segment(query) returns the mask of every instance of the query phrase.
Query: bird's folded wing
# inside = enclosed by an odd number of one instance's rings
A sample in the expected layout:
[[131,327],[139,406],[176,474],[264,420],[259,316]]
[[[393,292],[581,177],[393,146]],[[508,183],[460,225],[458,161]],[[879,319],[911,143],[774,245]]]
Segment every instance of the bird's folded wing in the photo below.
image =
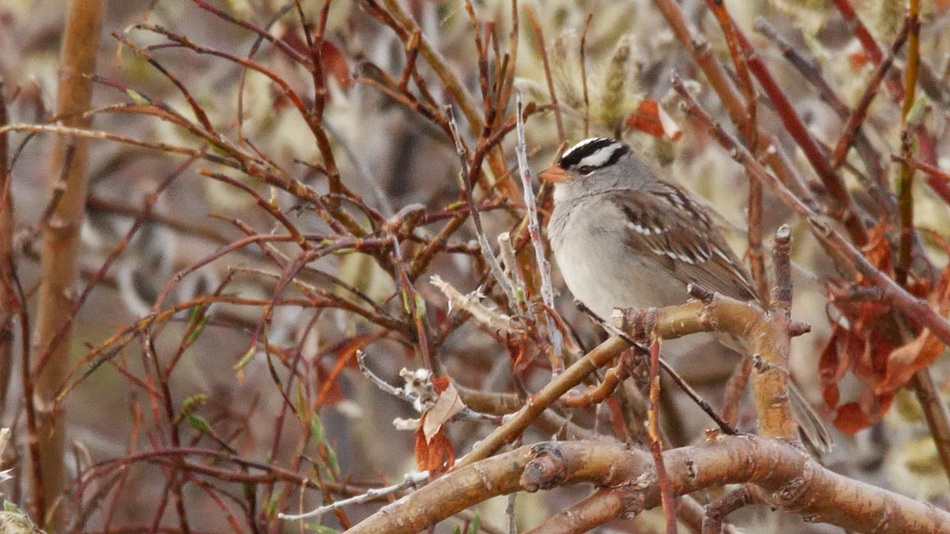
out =
[[756,294],[741,263],[735,256],[705,211],[676,186],[663,183],[660,188],[649,191],[617,191],[609,198],[627,218],[625,244],[638,256],[651,259],[685,284],[696,284],[702,287],[739,300],[755,300]]

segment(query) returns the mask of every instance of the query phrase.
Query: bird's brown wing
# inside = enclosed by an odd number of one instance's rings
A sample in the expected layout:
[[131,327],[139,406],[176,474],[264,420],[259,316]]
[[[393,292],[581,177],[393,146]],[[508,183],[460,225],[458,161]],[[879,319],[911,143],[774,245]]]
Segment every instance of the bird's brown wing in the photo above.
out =
[[[626,245],[637,255],[651,259],[685,284],[696,284],[702,287],[739,300],[756,300],[756,293],[741,263],[735,256],[703,208],[690,199],[687,193],[672,184],[660,182],[652,191],[617,191],[610,195],[610,199],[627,217]],[[667,213],[668,217],[658,217],[657,213]]]

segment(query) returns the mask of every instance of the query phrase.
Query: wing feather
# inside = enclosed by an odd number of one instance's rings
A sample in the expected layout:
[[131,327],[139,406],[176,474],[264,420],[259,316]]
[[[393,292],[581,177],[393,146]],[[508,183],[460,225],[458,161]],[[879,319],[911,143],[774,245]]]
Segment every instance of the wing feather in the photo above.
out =
[[[616,191],[610,198],[628,219],[625,245],[640,256],[650,258],[685,284],[694,284],[739,300],[755,300],[756,293],[740,262],[731,250],[707,213],[682,190],[671,184],[661,182],[656,189],[649,191]],[[667,213],[661,221],[657,213]]]

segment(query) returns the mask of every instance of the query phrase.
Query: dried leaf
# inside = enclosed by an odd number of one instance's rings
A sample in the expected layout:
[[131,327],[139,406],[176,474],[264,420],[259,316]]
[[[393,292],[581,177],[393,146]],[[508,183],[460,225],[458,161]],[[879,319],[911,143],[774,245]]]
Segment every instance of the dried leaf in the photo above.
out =
[[[892,393],[905,385],[916,372],[930,365],[945,350],[945,345],[928,329],[924,329],[914,340],[893,350],[888,356],[886,370],[880,383],[876,385],[875,390],[876,394]],[[942,316],[946,316],[950,310],[950,268],[943,271],[930,300],[932,305]]]
[[357,367],[356,352],[380,337],[385,331],[381,330],[376,333],[349,337],[336,344],[329,350],[336,355],[334,367],[329,371],[322,365],[317,365],[316,381],[320,389],[316,402],[316,406],[333,405],[345,399],[343,392],[338,379],[343,370],[347,367]]
[[892,351],[889,356],[886,373],[881,382],[876,385],[874,389],[876,394],[892,393],[904,386],[916,372],[930,365],[945,348],[943,343],[926,328],[917,338],[907,344]]
[[656,101],[649,99],[645,99],[639,104],[637,108],[626,120],[626,124],[629,128],[642,131],[655,137],[663,137],[665,133],[665,129],[660,117],[659,105]]
[[525,335],[508,335],[506,344],[512,364],[514,370],[519,373],[525,371],[535,359],[539,353],[535,344],[531,343],[531,350],[529,350],[529,338]]
[[847,58],[850,67],[852,71],[859,72],[865,67],[869,61],[867,54],[863,51],[859,51],[848,55]]
[[848,338],[848,332],[841,327],[836,325],[831,336],[821,354],[818,365],[819,379],[821,384],[824,401],[829,408],[834,408],[840,402],[840,392],[838,386],[838,382],[846,373],[850,366],[850,361],[847,350],[840,350],[841,345]]
[[663,106],[658,106],[658,112],[659,120],[663,127],[664,135],[671,140],[676,141],[682,136],[682,131],[670,115],[668,114]]
[[440,395],[433,405],[424,413],[422,428],[425,437],[429,442],[442,429],[443,425],[463,409],[464,405],[459,396],[457,391],[450,382]]
[[[866,258],[870,262],[879,270],[884,273],[888,273],[892,272],[892,255],[891,248],[887,239],[887,228],[886,223],[882,223],[871,229],[868,238],[868,243],[862,250]],[[863,276],[860,276],[858,281],[863,280]]]
[[862,410],[860,405],[856,402],[850,402],[839,407],[833,424],[840,430],[849,434],[853,434],[862,429],[873,424],[874,420],[870,418]]
[[845,432],[852,434],[877,422],[889,408],[893,400],[893,394],[876,395],[869,389],[864,389],[859,399],[840,406],[837,411],[834,423],[836,427]]
[[443,473],[453,466],[456,458],[455,452],[442,427],[430,440],[425,437],[421,427],[425,425],[425,420],[416,433],[416,440],[414,452],[418,469],[427,470],[433,475]]
[[315,403],[315,407],[332,406],[346,399],[344,392],[337,378],[337,371],[342,368],[338,366],[335,370],[329,370],[322,364],[317,364],[315,380],[320,389],[317,399]]
[[328,40],[323,40],[320,54],[324,68],[340,85],[344,89],[348,89],[352,86],[354,82],[351,76],[348,64],[345,55],[340,51],[338,47]]

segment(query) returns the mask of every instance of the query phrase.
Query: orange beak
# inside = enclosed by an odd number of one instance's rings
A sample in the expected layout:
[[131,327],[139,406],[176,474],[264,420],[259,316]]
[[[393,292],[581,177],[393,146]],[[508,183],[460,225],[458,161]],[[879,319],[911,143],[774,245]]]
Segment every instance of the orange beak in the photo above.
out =
[[557,183],[561,183],[568,180],[569,176],[564,169],[557,165],[553,165],[538,174],[539,179],[546,182]]

